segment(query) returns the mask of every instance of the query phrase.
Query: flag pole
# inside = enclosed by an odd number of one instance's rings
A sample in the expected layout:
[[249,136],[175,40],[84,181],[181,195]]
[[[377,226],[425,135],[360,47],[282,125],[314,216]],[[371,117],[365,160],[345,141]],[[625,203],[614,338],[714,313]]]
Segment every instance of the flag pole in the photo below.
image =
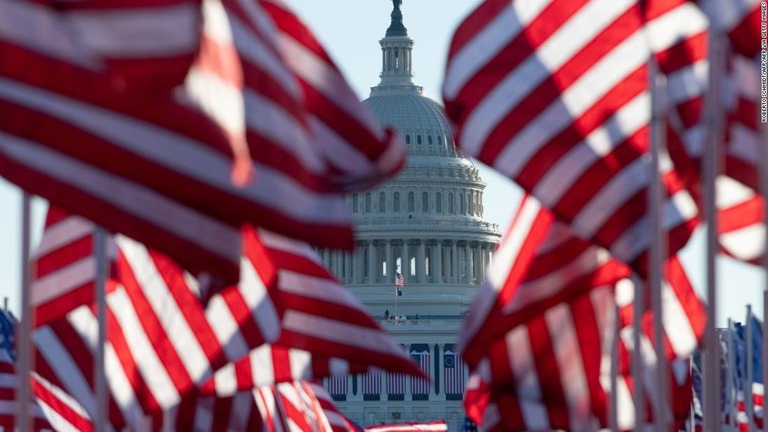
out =
[[728,429],[733,430],[736,424],[736,420],[735,416],[736,412],[735,407],[735,392],[738,390],[734,388],[734,378],[733,374],[734,370],[735,352],[735,346],[733,338],[734,328],[733,322],[731,318],[727,318],[727,326],[726,341],[728,360],[725,366],[725,381],[724,385],[725,389],[725,401],[729,420],[728,423]]
[[721,107],[721,86],[725,65],[724,44],[722,31],[715,26],[710,29],[709,48],[709,91],[707,96],[705,117],[707,130],[704,140],[703,164],[704,216],[706,223],[706,252],[705,263],[708,316],[705,333],[704,372],[705,423],[703,428],[707,431],[718,432],[722,429],[719,417],[721,388],[718,351],[719,347],[716,330],[717,309],[715,256],[717,248],[717,232],[715,183],[719,169],[719,147],[721,142],[723,117]]
[[96,261],[96,270],[95,291],[97,311],[98,336],[96,346],[94,380],[96,400],[96,406],[94,430],[98,432],[105,432],[108,423],[107,404],[108,396],[105,372],[105,352],[107,327],[106,320],[106,287],[107,269],[106,232],[102,227],[97,227],[94,232],[94,254]]
[[18,410],[16,414],[16,429],[20,431],[30,431],[29,408],[29,402],[31,394],[30,381],[32,357],[31,352],[31,329],[32,315],[30,286],[31,272],[29,260],[30,255],[31,207],[31,197],[29,193],[22,191],[21,217],[21,318],[18,324],[18,346],[17,359],[18,389],[16,398]]
[[614,299],[613,310],[613,334],[611,346],[610,375],[610,392],[608,418],[608,424],[611,432],[618,432],[618,397],[617,393],[618,389],[618,373],[619,361],[618,348],[620,339],[619,308],[618,304]]
[[755,432],[754,409],[754,403],[753,399],[752,386],[754,371],[753,359],[754,353],[754,347],[752,341],[753,336],[752,317],[752,311],[751,306],[749,303],[746,307],[747,311],[745,338],[746,381],[744,392],[745,406],[748,422],[748,432]]
[[664,199],[660,174],[661,156],[665,149],[665,123],[666,119],[664,95],[666,86],[664,79],[658,72],[658,67],[652,58],[649,64],[649,76],[652,102],[651,139],[650,146],[651,154],[650,181],[648,197],[652,235],[649,258],[649,282],[651,293],[651,306],[653,314],[654,345],[657,362],[655,374],[654,397],[656,408],[654,418],[655,428],[660,431],[669,430],[668,407],[667,397],[668,389],[667,364],[664,341],[662,291],[663,265],[665,250],[665,238],[663,229],[662,206]]

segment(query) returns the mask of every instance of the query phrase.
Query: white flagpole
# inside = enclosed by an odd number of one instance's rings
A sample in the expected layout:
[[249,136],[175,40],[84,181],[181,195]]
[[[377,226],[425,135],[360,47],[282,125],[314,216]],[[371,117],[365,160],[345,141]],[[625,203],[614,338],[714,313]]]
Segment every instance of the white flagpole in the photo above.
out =
[[32,315],[30,286],[31,276],[31,270],[29,260],[30,255],[31,207],[31,196],[26,192],[22,192],[21,221],[21,317],[17,329],[18,340],[17,363],[18,385],[16,399],[17,403],[16,424],[18,431],[30,431],[29,402],[31,394],[30,383],[31,366],[33,359],[31,351],[31,329]]
[[735,394],[737,390],[734,386],[734,381],[735,351],[735,346],[733,338],[734,325],[732,320],[728,317],[727,325],[726,341],[728,360],[725,366],[725,394],[727,411],[729,418],[728,426],[729,430],[734,430],[736,423],[735,413],[736,415],[735,405],[736,401]]
[[752,312],[751,305],[747,305],[745,340],[745,345],[746,377],[744,387],[745,408],[747,413],[748,423],[748,432],[755,432],[754,411],[754,404],[752,390],[752,385],[754,373],[754,366],[752,360],[754,355],[753,350],[754,348],[752,342],[754,328],[752,326]]
[[613,312],[613,334],[611,346],[610,373],[610,392],[608,417],[609,427],[612,432],[618,432],[618,398],[617,394],[618,388],[618,373],[619,361],[618,348],[620,339],[619,310],[618,304],[614,299]]
[[97,432],[106,432],[108,423],[108,395],[105,371],[105,352],[107,327],[106,320],[106,296],[105,289],[107,274],[106,232],[102,227],[96,227],[94,234],[94,254],[96,261],[96,272],[95,289],[97,312],[98,334],[95,357],[94,386],[95,384],[96,406],[94,429]]
[[651,156],[651,179],[648,193],[651,233],[652,237],[649,258],[649,284],[651,296],[651,307],[653,314],[653,324],[656,360],[656,365],[654,389],[654,421],[656,430],[662,431],[670,429],[670,423],[668,413],[669,405],[667,401],[668,385],[667,363],[663,335],[663,316],[662,293],[663,264],[666,245],[663,227],[662,212],[664,197],[660,176],[660,158],[665,149],[665,136],[666,110],[664,97],[666,86],[663,77],[659,74],[657,65],[652,59],[649,63],[649,76],[652,100],[651,140],[650,144]]
[[704,348],[704,405],[705,423],[703,428],[707,431],[718,432],[722,429],[719,417],[721,385],[718,354],[719,350],[715,324],[717,317],[716,277],[715,256],[717,249],[717,234],[715,182],[719,171],[719,147],[722,140],[723,123],[721,87],[725,70],[725,49],[722,32],[714,26],[710,28],[709,51],[709,91],[707,96],[705,117],[707,130],[704,143],[703,165],[704,215],[706,222],[706,254],[705,263],[708,312]]

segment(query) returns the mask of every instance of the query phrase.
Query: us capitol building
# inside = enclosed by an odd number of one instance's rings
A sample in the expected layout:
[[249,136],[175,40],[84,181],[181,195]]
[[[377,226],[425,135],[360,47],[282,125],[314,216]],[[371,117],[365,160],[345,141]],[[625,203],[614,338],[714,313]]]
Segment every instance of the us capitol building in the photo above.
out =
[[[406,350],[432,382],[396,374],[383,373],[331,378],[324,383],[344,414],[360,426],[445,419],[451,431],[459,431],[464,418],[462,400],[468,371],[454,350],[463,316],[484,276],[484,271],[500,238],[497,225],[483,221],[483,191],[485,186],[472,162],[460,154],[454,146],[450,128],[441,106],[423,95],[422,88],[413,83],[412,50],[414,43],[403,24],[399,0],[395,0],[391,24],[380,43],[382,50],[381,80],[364,102],[383,125],[395,127],[406,142],[408,153],[406,167],[397,178],[377,189],[349,195],[348,202],[357,224],[358,236],[354,253],[320,251],[325,265],[367,306],[369,310]],[[395,285],[400,278],[402,289]]]

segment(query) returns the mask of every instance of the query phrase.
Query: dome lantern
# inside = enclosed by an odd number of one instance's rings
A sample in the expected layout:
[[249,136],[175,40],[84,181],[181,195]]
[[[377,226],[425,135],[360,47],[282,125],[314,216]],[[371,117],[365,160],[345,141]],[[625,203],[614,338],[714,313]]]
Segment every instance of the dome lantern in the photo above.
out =
[[382,51],[382,65],[381,80],[377,88],[404,91],[420,91],[420,88],[414,85],[412,67],[412,50],[414,42],[408,35],[403,22],[403,17],[400,7],[402,0],[393,0],[393,9],[391,13],[391,23],[380,43]]

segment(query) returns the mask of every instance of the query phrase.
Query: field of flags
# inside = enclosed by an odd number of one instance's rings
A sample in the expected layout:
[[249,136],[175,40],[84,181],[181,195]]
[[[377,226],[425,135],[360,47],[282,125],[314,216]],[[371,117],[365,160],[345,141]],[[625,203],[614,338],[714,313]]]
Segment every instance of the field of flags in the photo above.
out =
[[[407,354],[321,262],[314,248],[353,249],[355,232],[345,193],[376,187],[397,175],[406,162],[406,146],[392,130],[381,130],[314,35],[282,0],[0,0],[0,175],[24,190],[22,234],[22,322],[5,312],[0,317],[0,430],[130,431],[361,431],[338,410],[319,380],[349,374],[405,373],[415,394],[430,391],[422,371],[429,368],[429,349],[413,348]],[[750,312],[744,324],[717,331],[712,318],[717,314],[714,256],[719,252],[756,266],[766,261],[765,194],[768,189],[768,122],[766,110],[766,1],[758,0],[484,0],[454,31],[441,92],[459,149],[518,183],[526,192],[469,311],[454,351],[464,359],[452,368],[468,372],[465,430],[746,430],[766,427],[763,421],[764,327]],[[677,254],[707,220],[707,300],[697,297]],[[29,201],[32,193],[50,202],[41,243],[30,252]],[[448,430],[445,421],[372,426],[375,431]]]

